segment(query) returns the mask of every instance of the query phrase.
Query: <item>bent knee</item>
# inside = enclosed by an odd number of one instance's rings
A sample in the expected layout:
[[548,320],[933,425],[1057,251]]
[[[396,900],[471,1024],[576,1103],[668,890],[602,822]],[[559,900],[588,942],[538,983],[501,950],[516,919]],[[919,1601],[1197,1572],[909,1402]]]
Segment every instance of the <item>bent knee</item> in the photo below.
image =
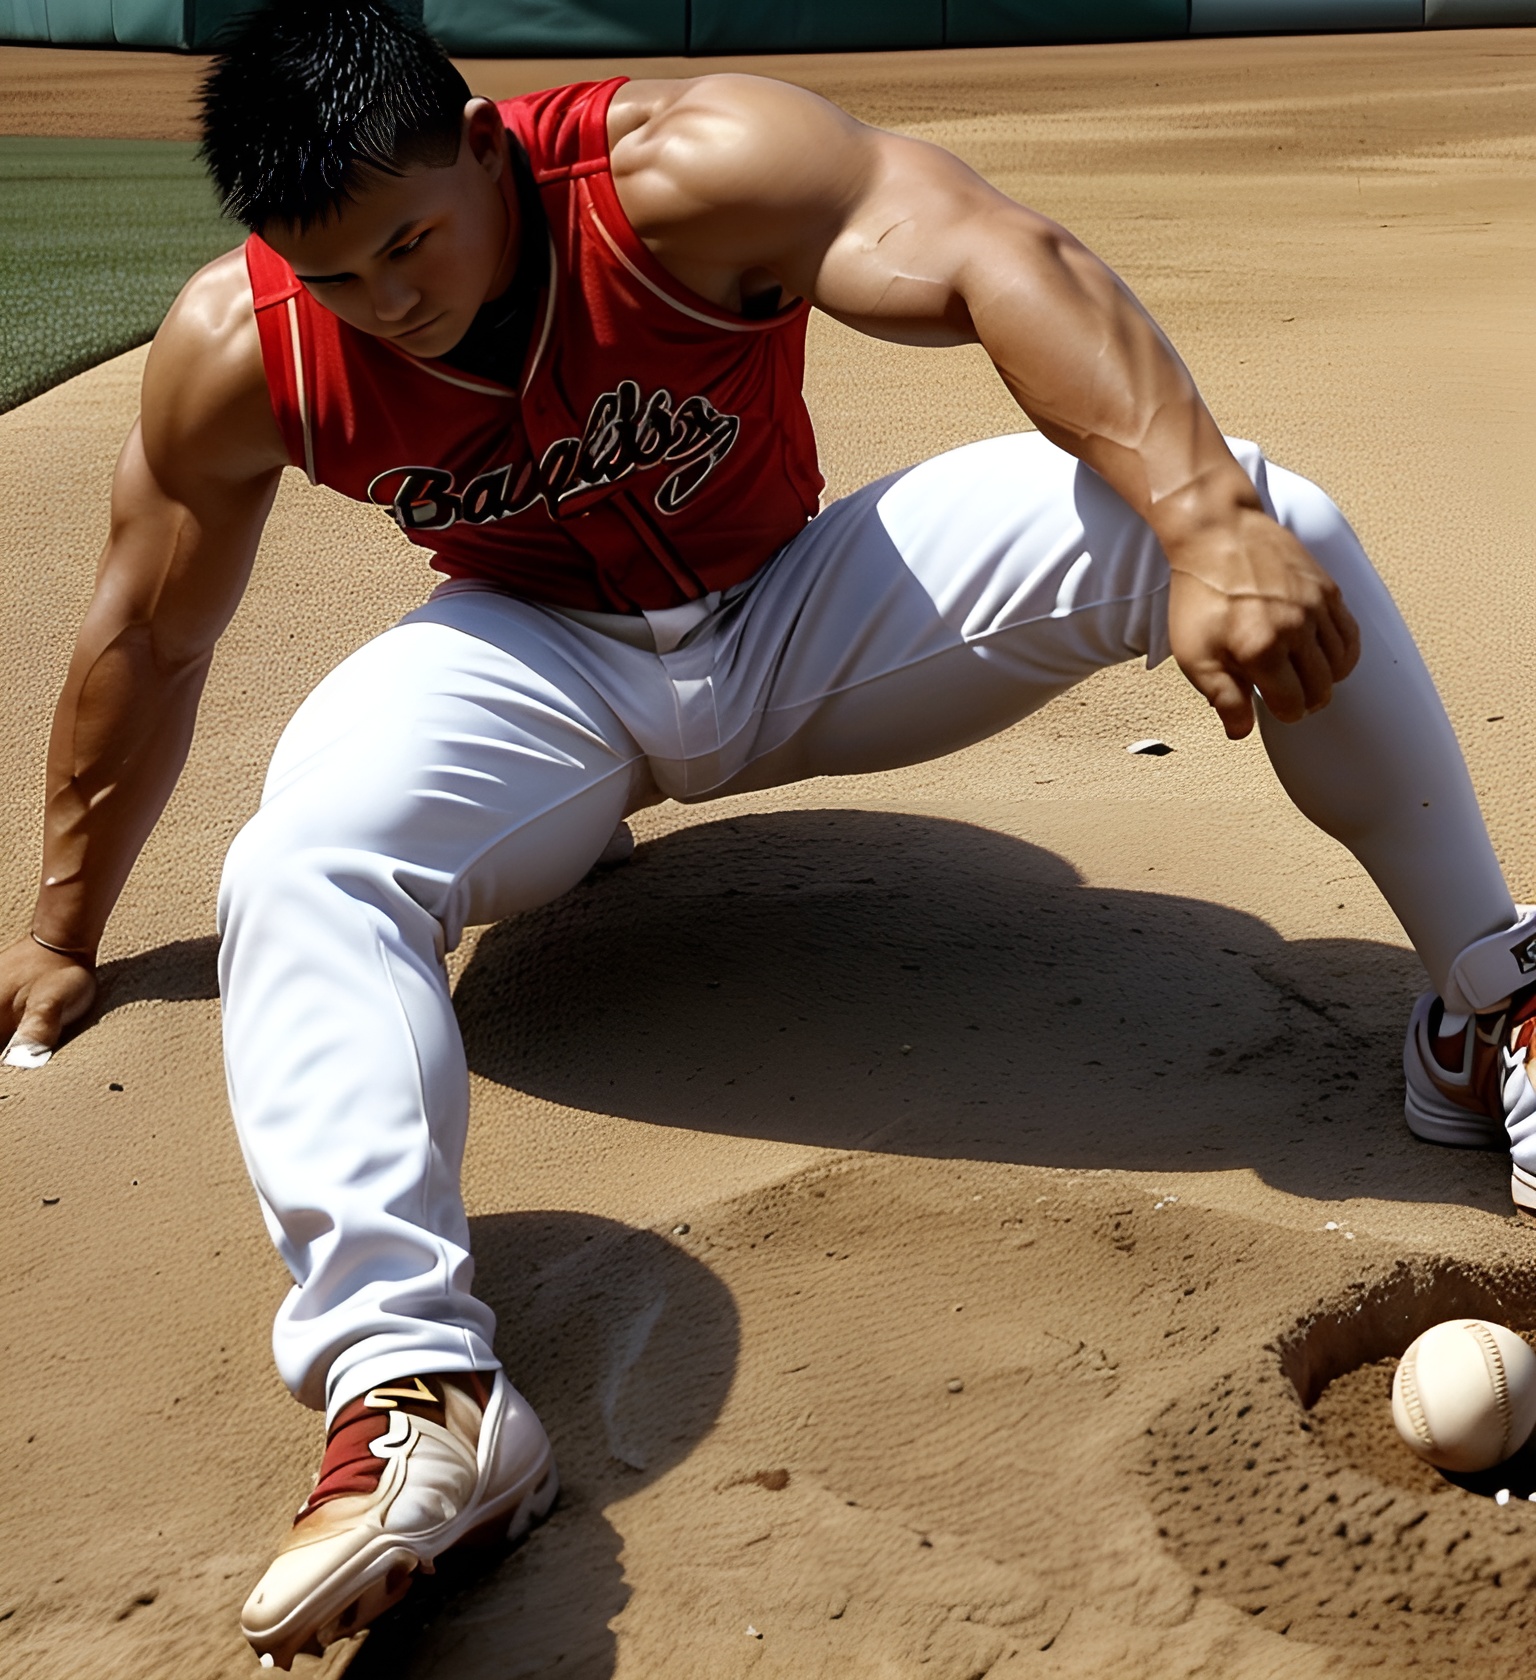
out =
[[319,820],[313,812],[292,809],[292,802],[278,799],[261,807],[237,834],[225,857],[218,898],[218,923],[221,934],[243,912],[306,906],[316,914],[337,895],[385,906],[406,898],[432,914],[441,887],[430,871],[410,867],[339,813],[332,821]]
[[292,850],[281,843],[266,809],[262,807],[249,819],[235,836],[224,858],[217,898],[217,927],[222,938],[246,909],[276,884],[286,865],[292,861]]

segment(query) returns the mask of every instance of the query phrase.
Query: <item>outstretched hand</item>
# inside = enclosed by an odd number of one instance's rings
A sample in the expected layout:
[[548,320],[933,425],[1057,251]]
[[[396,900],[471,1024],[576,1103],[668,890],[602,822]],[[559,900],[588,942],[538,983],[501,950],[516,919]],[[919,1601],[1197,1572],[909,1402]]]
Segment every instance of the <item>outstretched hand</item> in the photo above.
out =
[[28,1067],[40,1066],[57,1047],[64,1030],[88,1011],[96,997],[97,985],[93,965],[76,957],[60,954],[43,947],[27,935],[0,951],[0,1044],[4,1045],[2,1060],[9,1066]]
[[1254,727],[1254,690],[1277,720],[1291,724],[1329,703],[1334,685],[1348,675],[1359,659],[1359,631],[1337,585],[1290,532],[1256,509],[1242,509],[1234,524],[1190,538],[1170,555],[1169,631],[1171,651],[1184,674],[1220,716],[1226,735],[1234,740],[1246,737]]

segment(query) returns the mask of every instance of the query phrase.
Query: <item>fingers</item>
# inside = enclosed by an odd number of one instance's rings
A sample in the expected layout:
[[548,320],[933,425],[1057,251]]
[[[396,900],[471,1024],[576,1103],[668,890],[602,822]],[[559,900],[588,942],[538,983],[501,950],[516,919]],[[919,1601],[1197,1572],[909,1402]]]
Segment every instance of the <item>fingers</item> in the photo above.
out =
[[1293,722],[1330,704],[1335,686],[1352,672],[1360,657],[1359,627],[1337,594],[1307,620],[1289,648],[1277,651],[1265,672],[1249,672],[1272,714],[1280,721]]
[[1326,664],[1331,681],[1341,680],[1353,663],[1348,656],[1346,640],[1338,622],[1331,610],[1319,615],[1315,626],[1317,645]]
[[1279,722],[1294,723],[1327,705],[1332,698],[1338,667],[1344,660],[1346,646],[1335,631],[1329,646],[1321,635],[1303,635],[1293,646],[1270,646],[1261,657],[1239,658],[1229,653],[1227,664],[1186,669],[1190,679],[1220,716],[1230,739],[1243,739],[1253,728],[1252,692],[1257,691],[1271,715]]
[[[1294,709],[1282,721],[1298,721],[1302,717],[1327,705],[1332,698],[1334,683],[1332,664],[1321,644],[1321,636],[1307,639],[1291,653],[1286,672],[1285,696]],[[1266,705],[1270,704],[1269,696],[1261,687],[1261,693],[1265,693]]]
[[1281,653],[1266,662],[1263,667],[1252,672],[1252,680],[1271,715],[1281,722],[1294,723],[1304,718],[1308,710],[1306,687],[1302,674],[1298,669],[1295,656]]
[[45,1064],[56,1047],[63,1028],[62,1000],[47,998],[40,983],[31,989],[20,1019],[3,1055],[4,1065],[19,1068],[35,1068]]
[[1353,670],[1360,657],[1361,643],[1358,624],[1339,591],[1335,591],[1329,602],[1328,623],[1343,644],[1339,661],[1329,658],[1335,680],[1340,681]]
[[3,1065],[20,1069],[33,1069],[43,1066],[51,1059],[52,1048],[22,1038],[18,1033],[8,1045],[0,1061]]
[[1169,640],[1184,672],[1221,717],[1228,738],[1242,739],[1254,725],[1253,695],[1256,691],[1275,720],[1293,724],[1330,703],[1336,684],[1348,676],[1359,659],[1359,629],[1335,584],[1293,540],[1290,544],[1305,561],[1305,575],[1294,590],[1233,595],[1193,574],[1175,573],[1169,608]]
[[1251,687],[1222,667],[1215,665],[1196,670],[1186,669],[1186,675],[1219,716],[1228,739],[1243,740],[1251,733],[1255,722]]
[[[17,1068],[35,1068],[44,1065],[56,1049],[66,1027],[86,1013],[94,1000],[97,985],[89,970],[74,964],[65,969],[36,979],[26,989],[19,1011],[20,1018],[0,1058],[4,1065]],[[12,1003],[11,1015],[17,1014],[17,1002]]]

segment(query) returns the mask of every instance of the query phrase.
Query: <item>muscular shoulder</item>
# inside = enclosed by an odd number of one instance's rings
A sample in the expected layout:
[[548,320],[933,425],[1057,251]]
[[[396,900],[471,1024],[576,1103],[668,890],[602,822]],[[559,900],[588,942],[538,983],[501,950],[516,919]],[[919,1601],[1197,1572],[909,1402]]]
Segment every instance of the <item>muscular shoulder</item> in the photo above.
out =
[[145,371],[141,414],[146,457],[163,483],[186,474],[188,459],[195,460],[199,472],[225,481],[255,477],[284,465],[285,452],[270,405],[244,255],[238,249],[205,266],[186,283],[157,334]]
[[701,220],[713,221],[722,232],[752,216],[834,216],[856,197],[869,170],[875,133],[829,102],[799,87],[762,77],[728,74],[675,81],[637,81],[620,88],[610,109],[609,132],[613,176],[628,215],[642,237],[674,231]]

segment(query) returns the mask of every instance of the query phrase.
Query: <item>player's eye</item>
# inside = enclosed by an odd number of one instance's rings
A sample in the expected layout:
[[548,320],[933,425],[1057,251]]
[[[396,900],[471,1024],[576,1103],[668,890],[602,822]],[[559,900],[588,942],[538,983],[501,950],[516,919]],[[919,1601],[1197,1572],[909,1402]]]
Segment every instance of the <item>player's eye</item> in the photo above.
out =
[[421,244],[425,238],[427,230],[423,230],[408,242],[395,248],[391,253],[391,257],[397,257],[414,252]]

